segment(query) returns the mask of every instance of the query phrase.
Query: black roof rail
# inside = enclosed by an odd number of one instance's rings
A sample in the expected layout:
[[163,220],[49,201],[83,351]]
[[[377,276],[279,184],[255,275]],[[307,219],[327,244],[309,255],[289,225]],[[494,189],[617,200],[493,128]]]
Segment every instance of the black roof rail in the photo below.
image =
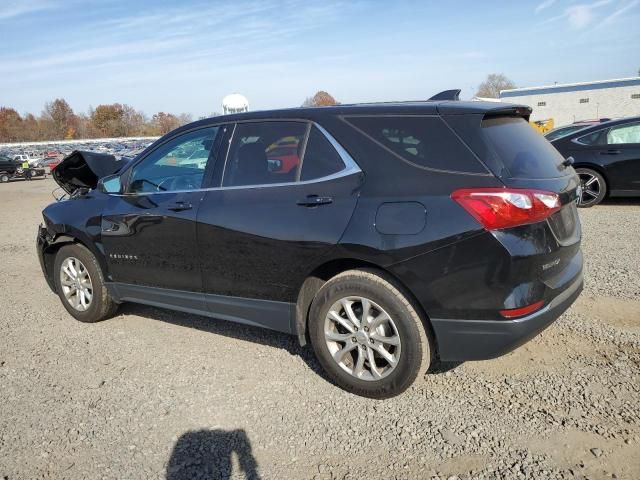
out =
[[461,89],[452,89],[450,90],[446,90],[439,93],[429,98],[429,101],[436,101],[451,100],[458,101],[460,93],[461,93]]

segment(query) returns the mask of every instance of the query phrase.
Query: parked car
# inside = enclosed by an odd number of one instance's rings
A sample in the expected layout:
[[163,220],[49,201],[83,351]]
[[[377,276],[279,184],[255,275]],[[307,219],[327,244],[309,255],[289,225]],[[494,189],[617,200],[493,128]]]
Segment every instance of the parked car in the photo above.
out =
[[32,166],[36,167],[40,163],[42,159],[37,157],[35,157],[25,154],[19,154],[14,156],[14,160],[20,163],[26,161]]
[[27,177],[32,178],[41,176],[45,176],[45,170],[41,168],[30,168],[25,171],[22,166],[22,161],[14,159],[4,156],[0,156],[0,183],[5,183],[14,178],[25,178]]
[[548,141],[552,141],[569,134],[573,133],[590,126],[612,120],[608,118],[601,118],[603,119],[588,120],[578,121],[571,124],[556,128],[544,134],[544,136]]
[[6,156],[0,155],[0,183],[5,183],[9,181],[16,173],[19,168],[20,168],[21,164],[20,162]]
[[[547,327],[575,301],[582,289],[581,231],[576,207],[579,179],[556,150],[528,125],[529,107],[487,102],[431,101],[415,103],[355,105],[242,113],[198,121],[166,134],[124,167],[111,156],[76,151],[52,172],[69,199],[45,207],[38,237],[39,260],[48,283],[72,317],[84,322],[95,322],[112,316],[121,302],[137,302],[294,334],[303,346],[309,341],[329,377],[342,388],[363,396],[383,398],[402,393],[434,360],[459,361],[493,358],[514,349]],[[295,175],[288,179],[269,169],[268,147],[287,137],[304,146]],[[166,162],[186,145],[196,143],[210,150],[203,166]]]
[[43,167],[47,167],[51,170],[52,170],[61,163],[61,160],[56,157],[52,157],[43,160],[41,166]]
[[550,142],[554,140],[591,126],[595,124],[595,122],[578,122],[573,124],[572,124],[561,127],[556,128],[544,134],[544,137]]
[[625,197],[640,196],[640,117],[632,117],[597,124],[553,141],[552,145],[566,158],[572,158],[574,166],[581,180],[581,197],[579,203],[579,207],[591,207],[598,204],[606,197]]

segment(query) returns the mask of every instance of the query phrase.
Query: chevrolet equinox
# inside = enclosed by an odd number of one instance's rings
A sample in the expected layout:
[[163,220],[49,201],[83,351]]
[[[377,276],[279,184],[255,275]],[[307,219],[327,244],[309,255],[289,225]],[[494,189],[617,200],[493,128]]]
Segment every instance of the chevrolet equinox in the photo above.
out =
[[66,192],[65,198],[45,208],[37,239],[39,259],[46,279],[69,313],[81,322],[95,322],[112,316],[121,302],[135,302],[295,334],[302,345],[310,342],[321,365],[335,384],[358,395],[382,399],[402,393],[433,362],[489,359],[509,352],[547,327],[572,304],[582,290],[581,230],[576,208],[581,183],[570,163],[528,125],[528,106],[435,99],[430,101],[336,106],[242,113],[198,121],[169,132],[128,163],[108,155],[75,151],[52,172],[56,181]]

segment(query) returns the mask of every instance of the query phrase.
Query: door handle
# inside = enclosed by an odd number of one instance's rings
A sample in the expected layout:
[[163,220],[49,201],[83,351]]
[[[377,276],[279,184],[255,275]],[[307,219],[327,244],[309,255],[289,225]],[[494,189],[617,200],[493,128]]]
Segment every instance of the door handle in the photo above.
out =
[[177,212],[188,210],[192,209],[192,204],[181,201],[177,201],[177,202],[170,204],[167,208],[172,211]]
[[296,202],[298,206],[312,207],[329,204],[333,202],[333,197],[324,196],[310,195],[305,198]]
[[620,154],[621,152],[621,150],[609,149],[611,150],[601,151],[600,154],[603,155],[613,155]]

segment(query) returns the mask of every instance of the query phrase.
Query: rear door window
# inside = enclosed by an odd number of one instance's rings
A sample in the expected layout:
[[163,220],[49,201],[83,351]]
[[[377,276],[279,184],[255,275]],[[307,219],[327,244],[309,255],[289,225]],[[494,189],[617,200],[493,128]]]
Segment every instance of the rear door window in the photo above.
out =
[[307,129],[307,123],[286,121],[266,121],[262,122],[240,123],[236,126],[231,144],[223,178],[223,186],[241,186],[262,185],[291,182],[296,180],[300,164],[300,158],[303,142]]
[[358,117],[346,117],[345,120],[362,132],[377,144],[401,159],[419,167],[437,170],[470,173],[489,173],[439,116],[360,116]]
[[499,176],[505,176],[515,178],[528,178],[532,179],[561,177],[567,174],[567,169],[562,164],[564,159],[554,147],[530,126],[524,118],[518,117],[502,116],[485,118],[482,122],[482,130],[487,144],[504,166],[505,171],[498,173]]
[[313,127],[308,140],[304,156],[301,176],[301,180],[311,180],[328,176],[343,170],[345,166],[340,156],[327,138],[322,133],[318,128]]

